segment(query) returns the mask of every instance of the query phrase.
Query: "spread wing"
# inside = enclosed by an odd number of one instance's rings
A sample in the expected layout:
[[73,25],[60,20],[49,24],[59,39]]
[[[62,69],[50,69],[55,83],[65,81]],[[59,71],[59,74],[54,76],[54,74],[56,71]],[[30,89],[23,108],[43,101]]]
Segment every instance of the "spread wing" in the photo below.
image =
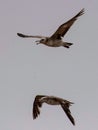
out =
[[69,119],[72,123],[74,126],[75,124],[74,118],[73,118],[69,109],[69,103],[68,105],[64,104],[61,104],[61,106]]
[[22,34],[23,33],[17,33],[18,36],[24,38],[43,38],[41,39],[46,38],[45,36],[41,36],[37,35],[35,36]]
[[61,39],[61,37],[65,37],[64,36],[73,24],[77,19],[78,17],[84,14],[84,7],[80,12],[68,21],[60,26],[56,31],[51,37],[51,38],[56,39]]
[[36,119],[40,113],[40,111],[39,107],[43,106],[42,105],[42,103],[40,101],[41,98],[46,97],[43,95],[37,95],[35,98],[33,105],[32,116],[33,114],[33,119]]

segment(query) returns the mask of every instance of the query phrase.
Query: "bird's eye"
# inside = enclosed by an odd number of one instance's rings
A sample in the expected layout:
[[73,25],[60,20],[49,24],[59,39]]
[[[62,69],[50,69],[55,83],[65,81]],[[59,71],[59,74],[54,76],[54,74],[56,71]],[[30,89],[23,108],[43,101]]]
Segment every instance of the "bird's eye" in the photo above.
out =
[[45,39],[41,39],[40,42],[43,43],[46,41]]

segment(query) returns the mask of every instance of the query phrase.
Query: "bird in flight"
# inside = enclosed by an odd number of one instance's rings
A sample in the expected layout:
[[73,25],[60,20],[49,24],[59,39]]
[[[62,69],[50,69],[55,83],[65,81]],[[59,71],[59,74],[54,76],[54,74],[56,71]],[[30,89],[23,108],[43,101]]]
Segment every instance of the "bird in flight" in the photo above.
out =
[[33,119],[36,119],[40,113],[40,109],[38,108],[42,107],[42,104],[45,103],[49,104],[50,105],[61,105],[62,108],[71,122],[74,126],[75,124],[75,123],[74,119],[71,114],[69,107],[72,105],[70,104],[74,104],[74,103],[61,98],[53,96],[41,95],[37,95],[35,98],[34,102],[33,103],[33,108],[32,113]]
[[62,46],[66,48],[68,48],[72,45],[74,44],[72,43],[62,41],[62,39],[67,32],[73,24],[77,19],[78,17],[84,14],[84,7],[81,11],[72,18],[60,26],[59,27],[52,36],[48,37],[36,35],[36,36],[29,35],[25,35],[21,33],[17,33],[17,35],[23,38],[38,38],[41,40],[37,40],[36,43],[38,44],[42,44],[52,47],[58,47]]

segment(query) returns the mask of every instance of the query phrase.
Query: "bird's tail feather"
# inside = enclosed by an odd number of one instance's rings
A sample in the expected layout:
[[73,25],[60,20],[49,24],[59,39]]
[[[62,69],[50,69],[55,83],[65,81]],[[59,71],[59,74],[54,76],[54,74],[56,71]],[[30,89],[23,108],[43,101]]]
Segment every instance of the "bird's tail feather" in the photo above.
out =
[[73,45],[73,43],[65,42],[63,44],[64,47],[69,48],[70,48],[71,45]]

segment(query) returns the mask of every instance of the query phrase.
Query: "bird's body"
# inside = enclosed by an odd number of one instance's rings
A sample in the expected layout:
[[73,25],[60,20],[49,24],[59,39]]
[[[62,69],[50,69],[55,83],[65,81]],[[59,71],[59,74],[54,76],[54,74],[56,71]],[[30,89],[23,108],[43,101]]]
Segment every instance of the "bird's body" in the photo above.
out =
[[61,105],[62,108],[74,126],[75,124],[74,118],[73,118],[69,109],[70,105],[73,104],[73,103],[64,99],[57,97],[53,96],[41,95],[37,95],[35,98],[33,105],[33,111],[32,115],[33,113],[33,117],[35,120],[36,116],[37,118],[40,113],[39,107],[42,107],[42,104],[45,103],[49,104],[50,105]]
[[46,40],[42,41],[44,40],[40,41],[41,43],[46,45],[50,47],[58,47],[63,46],[67,48],[69,48],[70,45],[72,45],[72,43],[64,42],[60,39],[56,39],[46,38]]
[[60,46],[62,41],[61,40],[57,40],[47,39],[47,42],[44,44],[51,47],[59,47]]
[[55,101],[55,97],[51,96],[51,99],[49,96],[45,96],[39,100],[41,103],[45,103],[51,105],[59,105],[59,101],[56,99]]
[[64,36],[73,24],[77,19],[77,18],[83,14],[84,13],[84,9],[82,9],[79,13],[69,20],[60,26],[52,36],[49,37],[41,36],[36,35],[38,36],[26,35],[19,33],[16,34],[19,36],[25,38],[39,38],[42,40],[37,41],[37,44],[43,44],[47,46],[54,47],[58,47],[62,46],[68,48],[74,43],[64,42],[62,41],[62,37],[64,37]]
[[[60,105],[61,100],[62,102],[63,103],[68,103],[73,104],[73,103],[61,98],[53,96],[47,96],[45,95],[39,99],[39,102],[44,103],[46,103],[50,105]],[[41,97],[39,95],[36,97]]]

